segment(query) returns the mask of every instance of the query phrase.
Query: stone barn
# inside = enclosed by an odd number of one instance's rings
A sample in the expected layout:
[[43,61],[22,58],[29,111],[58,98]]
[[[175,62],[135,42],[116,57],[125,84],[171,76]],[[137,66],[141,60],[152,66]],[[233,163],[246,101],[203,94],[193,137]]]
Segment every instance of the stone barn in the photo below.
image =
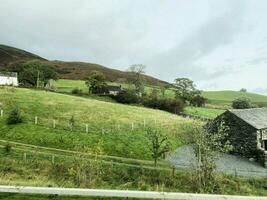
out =
[[216,118],[213,122],[213,128],[217,128],[222,121],[229,128],[228,133],[228,139],[232,145],[233,149],[231,153],[240,155],[244,157],[251,158],[255,159],[266,167],[267,167],[267,108],[255,108],[251,109],[234,109],[228,110]]
[[13,72],[0,72],[0,85],[16,86],[18,86],[18,82],[17,73]]

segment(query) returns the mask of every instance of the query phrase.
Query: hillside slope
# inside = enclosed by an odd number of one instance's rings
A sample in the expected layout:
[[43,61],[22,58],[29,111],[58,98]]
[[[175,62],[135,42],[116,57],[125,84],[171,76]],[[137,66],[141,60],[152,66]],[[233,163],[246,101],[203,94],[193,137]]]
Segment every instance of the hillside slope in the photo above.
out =
[[244,97],[249,99],[254,103],[267,103],[267,96],[253,93],[245,92],[243,92],[226,90],[224,91],[203,91],[202,93],[204,97],[212,101],[216,102],[231,102],[235,99],[237,98]]
[[[110,68],[97,64],[81,62],[74,62],[54,61],[46,61],[54,65],[59,69],[58,74],[59,72],[59,78],[77,80],[85,80],[89,75],[92,71],[96,70],[102,72],[106,76],[109,81],[117,81],[124,82],[127,76],[127,72],[114,69]],[[5,69],[5,66],[13,62],[22,60],[26,60],[39,59],[44,61],[47,60],[39,56],[20,49],[0,44],[0,70]],[[143,75],[147,85],[163,85],[168,83],[163,81],[147,75]]]
[[11,62],[13,62],[21,60],[29,60],[36,59],[45,60],[45,59],[39,56],[23,50],[8,46],[0,44],[0,69],[6,65]]
[[[146,134],[146,129],[148,126],[160,129],[165,134],[167,134],[171,142],[172,150],[182,144],[178,138],[184,131],[183,124],[192,122],[190,120],[162,111],[101,101],[48,92],[25,89],[0,88],[0,109],[4,109],[5,118],[12,108],[16,106],[20,108],[24,123],[12,126],[6,125],[4,118],[0,119],[0,137],[4,139],[43,146],[73,150],[77,148],[82,151],[94,152],[99,150],[103,154],[124,157],[128,157],[142,159],[150,159],[150,154],[148,148]],[[73,115],[75,124],[71,132],[69,122]],[[34,124],[36,115],[38,118],[38,125]],[[88,124],[88,133],[86,133],[86,124]],[[55,122],[55,129],[53,127]]]

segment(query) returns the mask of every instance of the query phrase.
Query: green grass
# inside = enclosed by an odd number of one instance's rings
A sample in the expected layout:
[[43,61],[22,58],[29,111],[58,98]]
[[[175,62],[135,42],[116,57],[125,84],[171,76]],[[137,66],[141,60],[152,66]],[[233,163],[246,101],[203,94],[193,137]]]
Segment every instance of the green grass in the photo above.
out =
[[195,116],[201,117],[205,117],[211,119],[216,118],[216,117],[226,111],[222,109],[217,109],[201,107],[186,107],[185,109],[185,113]]
[[257,94],[253,93],[246,92],[232,91],[205,91],[202,93],[204,97],[208,99],[212,102],[216,103],[216,102],[220,103],[227,102],[231,102],[235,99],[241,97],[249,98],[253,103],[256,103],[267,102],[267,96]]
[[[103,154],[124,157],[143,159],[150,159],[150,155],[147,143],[148,143],[143,125],[145,120],[146,126],[150,126],[156,128],[161,129],[164,134],[168,135],[171,142],[171,148],[174,149],[182,144],[180,137],[184,132],[183,126],[191,121],[175,115],[165,112],[141,107],[124,105],[116,103],[105,102],[92,99],[42,91],[25,89],[0,88],[0,104],[6,116],[9,111],[15,106],[19,107],[25,123],[17,125],[6,125],[4,119],[0,120],[1,129],[0,132],[0,137],[4,139],[43,146],[67,149],[71,150],[77,148],[82,151],[86,151],[94,153],[99,150]],[[74,115],[75,123],[74,131],[69,131],[68,124],[70,117]],[[39,125],[34,125],[34,119],[38,115]],[[85,124],[89,124],[89,133],[85,133]],[[56,119],[56,129],[52,128],[53,119]],[[132,130],[132,122],[134,126],[134,130]]]

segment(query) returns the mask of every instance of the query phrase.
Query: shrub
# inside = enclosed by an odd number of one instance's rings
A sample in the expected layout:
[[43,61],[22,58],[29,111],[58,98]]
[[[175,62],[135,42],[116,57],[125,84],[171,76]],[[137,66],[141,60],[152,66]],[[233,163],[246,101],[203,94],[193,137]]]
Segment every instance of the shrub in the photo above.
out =
[[82,94],[82,90],[77,87],[75,87],[71,92],[72,94],[81,95]]
[[190,104],[197,107],[201,107],[204,106],[207,100],[207,99],[202,96],[198,95],[194,96],[190,101]]
[[17,108],[13,108],[9,114],[8,118],[7,119],[7,124],[12,125],[10,124],[15,124],[22,123],[22,120],[19,109],[16,107]]
[[120,91],[117,95],[113,96],[113,97],[117,102],[126,104],[137,103],[139,102],[139,98],[135,91],[133,90],[124,90]]
[[232,108],[237,109],[247,109],[252,107],[251,102],[249,99],[242,97],[243,98],[238,98],[233,101],[232,104]]
[[6,154],[10,153],[12,147],[8,142],[4,147],[4,151]]
[[183,111],[184,105],[183,101],[179,99],[167,99],[150,98],[143,100],[143,105],[146,107],[163,110],[166,111],[173,113],[178,113],[182,111]]

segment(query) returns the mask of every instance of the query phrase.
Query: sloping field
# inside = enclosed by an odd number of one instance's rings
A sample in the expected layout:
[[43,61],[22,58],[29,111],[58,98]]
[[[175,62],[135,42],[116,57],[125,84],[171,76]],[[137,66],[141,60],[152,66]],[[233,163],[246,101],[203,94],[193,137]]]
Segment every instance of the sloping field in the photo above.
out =
[[[161,111],[139,107],[106,102],[61,94],[27,89],[0,88],[0,106],[4,111],[4,116],[0,121],[1,128],[0,133],[1,138],[4,139],[43,146],[96,153],[117,156],[144,159],[150,159],[150,155],[148,147],[148,142],[145,129],[148,127],[158,128],[170,138],[172,150],[181,144],[180,135],[184,133],[184,124],[190,124],[191,121],[169,113]],[[10,126],[5,124],[5,119],[12,108],[17,106],[21,111],[24,123]],[[73,130],[70,130],[69,121],[73,115],[74,121],[74,125]],[[37,124],[34,123],[37,119]]]
[[231,102],[235,99],[241,97],[249,98],[252,102],[257,103],[267,103],[267,96],[262,95],[253,93],[246,92],[232,91],[203,91],[203,96],[210,100],[214,102]]

